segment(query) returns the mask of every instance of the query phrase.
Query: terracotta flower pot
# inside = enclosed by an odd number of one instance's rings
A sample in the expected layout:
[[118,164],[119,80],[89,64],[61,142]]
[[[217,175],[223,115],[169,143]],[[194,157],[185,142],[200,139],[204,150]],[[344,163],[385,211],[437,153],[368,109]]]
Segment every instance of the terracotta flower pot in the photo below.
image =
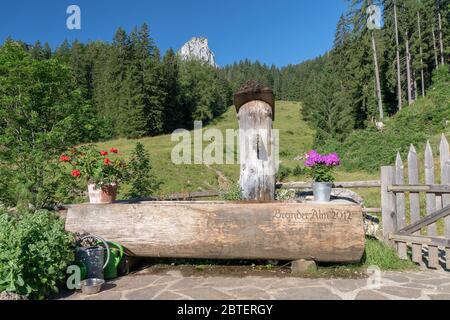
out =
[[95,184],[90,184],[88,185],[88,189],[89,199],[91,204],[107,204],[112,203],[116,200],[117,190],[117,184],[106,185],[97,187]]

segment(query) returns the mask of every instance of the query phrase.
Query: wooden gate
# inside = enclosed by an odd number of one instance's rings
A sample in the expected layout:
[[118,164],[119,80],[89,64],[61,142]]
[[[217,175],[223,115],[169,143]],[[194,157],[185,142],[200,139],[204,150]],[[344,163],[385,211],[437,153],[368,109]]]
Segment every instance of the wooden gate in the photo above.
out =
[[[398,153],[395,166],[387,166],[381,168],[382,219],[384,240],[396,248],[401,259],[409,259],[410,255],[414,262],[421,264],[426,260],[428,268],[440,268],[440,261],[445,262],[445,268],[450,270],[450,164],[449,145],[446,137],[442,135],[439,150],[439,168],[436,168],[431,145],[427,142],[424,154],[424,172],[419,172],[419,159],[415,147],[411,145],[407,161],[407,169],[405,170],[401,156]],[[419,183],[423,175],[424,184]]]

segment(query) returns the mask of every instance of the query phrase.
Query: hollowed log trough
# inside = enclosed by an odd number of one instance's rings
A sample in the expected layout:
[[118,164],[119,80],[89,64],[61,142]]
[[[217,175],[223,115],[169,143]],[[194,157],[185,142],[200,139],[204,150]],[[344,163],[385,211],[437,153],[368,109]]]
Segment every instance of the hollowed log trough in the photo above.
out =
[[128,250],[128,254],[143,257],[223,259],[313,260],[323,262],[355,262],[360,260],[364,251],[363,209],[358,205],[329,203],[331,204],[266,202],[198,202],[166,202],[120,203],[108,205],[74,205],[69,207],[66,219],[66,230],[74,232],[88,232],[121,244]]

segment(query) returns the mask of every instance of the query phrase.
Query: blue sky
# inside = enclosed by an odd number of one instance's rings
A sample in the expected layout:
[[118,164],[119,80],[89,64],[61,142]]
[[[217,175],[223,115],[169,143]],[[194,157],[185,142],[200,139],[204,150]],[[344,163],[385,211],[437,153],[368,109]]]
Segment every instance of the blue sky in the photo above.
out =
[[[297,63],[317,56],[330,49],[332,45],[337,21],[346,8],[346,2],[342,0],[175,0],[129,0],[125,1],[103,0],[48,0],[32,1],[17,0],[0,2],[0,41],[2,42],[9,36],[33,44],[36,40],[47,42],[53,47],[61,43],[64,39],[85,41],[94,40],[111,41],[115,31],[120,25],[128,31],[146,21],[150,27],[151,33],[162,53],[170,47],[177,50],[193,36],[207,37],[211,48],[215,53],[218,64],[222,66],[246,58],[280,66]],[[66,8],[73,3],[81,7],[82,30],[67,30],[66,25]]]

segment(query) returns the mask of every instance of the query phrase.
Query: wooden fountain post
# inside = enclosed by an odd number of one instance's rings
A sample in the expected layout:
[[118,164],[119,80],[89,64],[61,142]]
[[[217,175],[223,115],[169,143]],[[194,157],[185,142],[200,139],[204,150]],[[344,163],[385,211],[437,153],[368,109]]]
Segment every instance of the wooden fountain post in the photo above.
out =
[[273,129],[273,124],[275,113],[275,103],[273,91],[269,87],[264,87],[253,81],[249,81],[240,89],[234,94],[234,104],[237,110],[239,125],[240,172],[240,184],[242,191],[244,200],[271,201],[275,199],[275,176],[276,172],[275,159],[275,149]]

